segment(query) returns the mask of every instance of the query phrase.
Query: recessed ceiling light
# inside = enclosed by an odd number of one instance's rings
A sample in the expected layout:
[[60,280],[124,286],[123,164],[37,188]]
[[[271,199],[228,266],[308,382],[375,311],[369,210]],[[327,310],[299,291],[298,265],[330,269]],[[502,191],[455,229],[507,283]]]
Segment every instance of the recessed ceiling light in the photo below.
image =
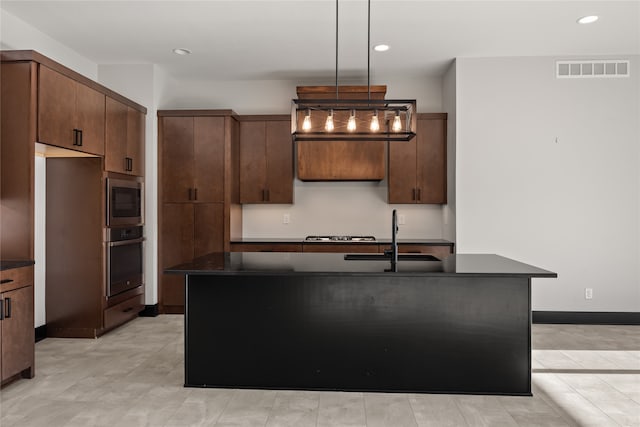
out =
[[594,15],[588,15],[590,16],[585,16],[578,19],[577,22],[577,23],[582,24],[587,24],[595,22],[598,20],[598,16]]
[[374,46],[374,48],[373,48],[375,51],[382,52],[389,50],[390,48],[388,45],[384,44],[381,44]]
[[192,53],[189,49],[183,48],[175,48],[174,50],[173,48],[173,53],[177,54],[178,55],[188,55]]

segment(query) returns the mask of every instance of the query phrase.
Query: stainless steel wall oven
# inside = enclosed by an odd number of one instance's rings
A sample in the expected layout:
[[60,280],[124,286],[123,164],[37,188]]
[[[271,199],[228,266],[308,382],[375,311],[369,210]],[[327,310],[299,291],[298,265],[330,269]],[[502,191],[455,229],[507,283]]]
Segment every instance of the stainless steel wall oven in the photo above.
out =
[[111,228],[107,229],[107,297],[111,297],[142,285],[144,281],[143,272],[143,265],[144,261],[143,254],[144,239],[142,226],[135,226],[131,227],[125,227]]

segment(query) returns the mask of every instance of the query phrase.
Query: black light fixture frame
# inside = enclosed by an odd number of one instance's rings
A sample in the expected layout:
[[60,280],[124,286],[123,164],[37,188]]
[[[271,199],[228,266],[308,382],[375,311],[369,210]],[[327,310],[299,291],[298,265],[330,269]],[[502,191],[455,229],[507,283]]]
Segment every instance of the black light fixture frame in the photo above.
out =
[[[293,99],[292,104],[292,135],[294,141],[398,141],[403,142],[410,141],[417,134],[411,129],[415,129],[416,100],[358,99]],[[331,111],[337,112],[344,111],[361,111],[372,112],[376,111],[380,114],[390,113],[394,115],[398,113],[402,114],[404,118],[404,131],[393,131],[388,120],[381,120],[380,131],[353,132],[347,131],[305,131],[298,128],[299,113],[305,114],[321,111],[327,113]]]
[[[367,2],[368,35],[367,42],[367,81],[368,95],[367,99],[339,99],[338,70],[338,25],[339,9],[338,0],[336,0],[336,62],[335,83],[336,95],[335,99],[292,99],[291,121],[293,141],[409,141],[416,136],[416,100],[401,100],[371,99],[370,67],[371,0]],[[405,124],[402,131],[392,131],[388,120],[384,120],[379,131],[358,132],[326,131],[306,131],[298,128],[298,121],[301,111],[305,115],[313,111],[322,111],[328,113],[335,111],[369,111],[377,114],[381,112],[394,114],[403,113]]]

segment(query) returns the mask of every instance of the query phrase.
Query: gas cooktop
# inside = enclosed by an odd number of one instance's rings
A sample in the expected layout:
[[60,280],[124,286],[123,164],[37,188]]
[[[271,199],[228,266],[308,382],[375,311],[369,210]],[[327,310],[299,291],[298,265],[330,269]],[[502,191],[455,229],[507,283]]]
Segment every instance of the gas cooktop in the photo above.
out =
[[376,241],[375,237],[371,236],[307,236],[304,241],[312,241],[321,242],[328,241],[334,242],[332,241],[341,242],[374,242]]

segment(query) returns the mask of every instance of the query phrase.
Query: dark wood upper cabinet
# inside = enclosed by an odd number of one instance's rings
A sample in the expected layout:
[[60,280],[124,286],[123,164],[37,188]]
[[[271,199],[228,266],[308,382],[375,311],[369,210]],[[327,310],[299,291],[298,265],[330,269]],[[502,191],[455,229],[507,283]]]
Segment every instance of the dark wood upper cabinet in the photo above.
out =
[[0,253],[3,259],[12,259],[16,260],[33,259],[34,255],[34,163],[36,132],[36,123],[34,119],[37,114],[37,64],[30,62],[2,62],[0,84],[1,88],[0,99],[0,219]]
[[446,175],[446,114],[439,113],[417,115],[417,136],[409,142],[395,142],[389,143],[389,164],[388,203],[425,204],[442,204],[447,202]]
[[105,133],[106,137],[105,162],[105,169],[109,171],[138,176],[144,176],[144,164],[145,114],[107,96],[106,101],[106,124]]
[[162,118],[162,133],[163,143],[161,147],[163,202],[224,202],[224,165],[225,117],[181,117],[168,116]]
[[128,107],[127,134],[127,153],[130,160],[130,167],[129,174],[137,176],[144,176],[145,168],[145,128],[146,114],[130,107]]
[[247,116],[241,117],[240,128],[240,203],[293,203],[293,144],[291,136],[291,124],[289,116]]
[[45,66],[41,65],[39,69],[38,104],[38,141],[47,144],[71,149],[97,155],[105,155],[105,95],[64,75]]
[[193,143],[194,135],[193,125],[194,117],[169,117],[160,117],[161,137],[160,155],[162,176],[161,186],[163,195],[163,202],[191,202],[194,177],[193,163],[194,153]]
[[193,121],[193,143],[194,199],[199,202],[207,203],[224,201],[225,163],[225,117],[194,117]]

